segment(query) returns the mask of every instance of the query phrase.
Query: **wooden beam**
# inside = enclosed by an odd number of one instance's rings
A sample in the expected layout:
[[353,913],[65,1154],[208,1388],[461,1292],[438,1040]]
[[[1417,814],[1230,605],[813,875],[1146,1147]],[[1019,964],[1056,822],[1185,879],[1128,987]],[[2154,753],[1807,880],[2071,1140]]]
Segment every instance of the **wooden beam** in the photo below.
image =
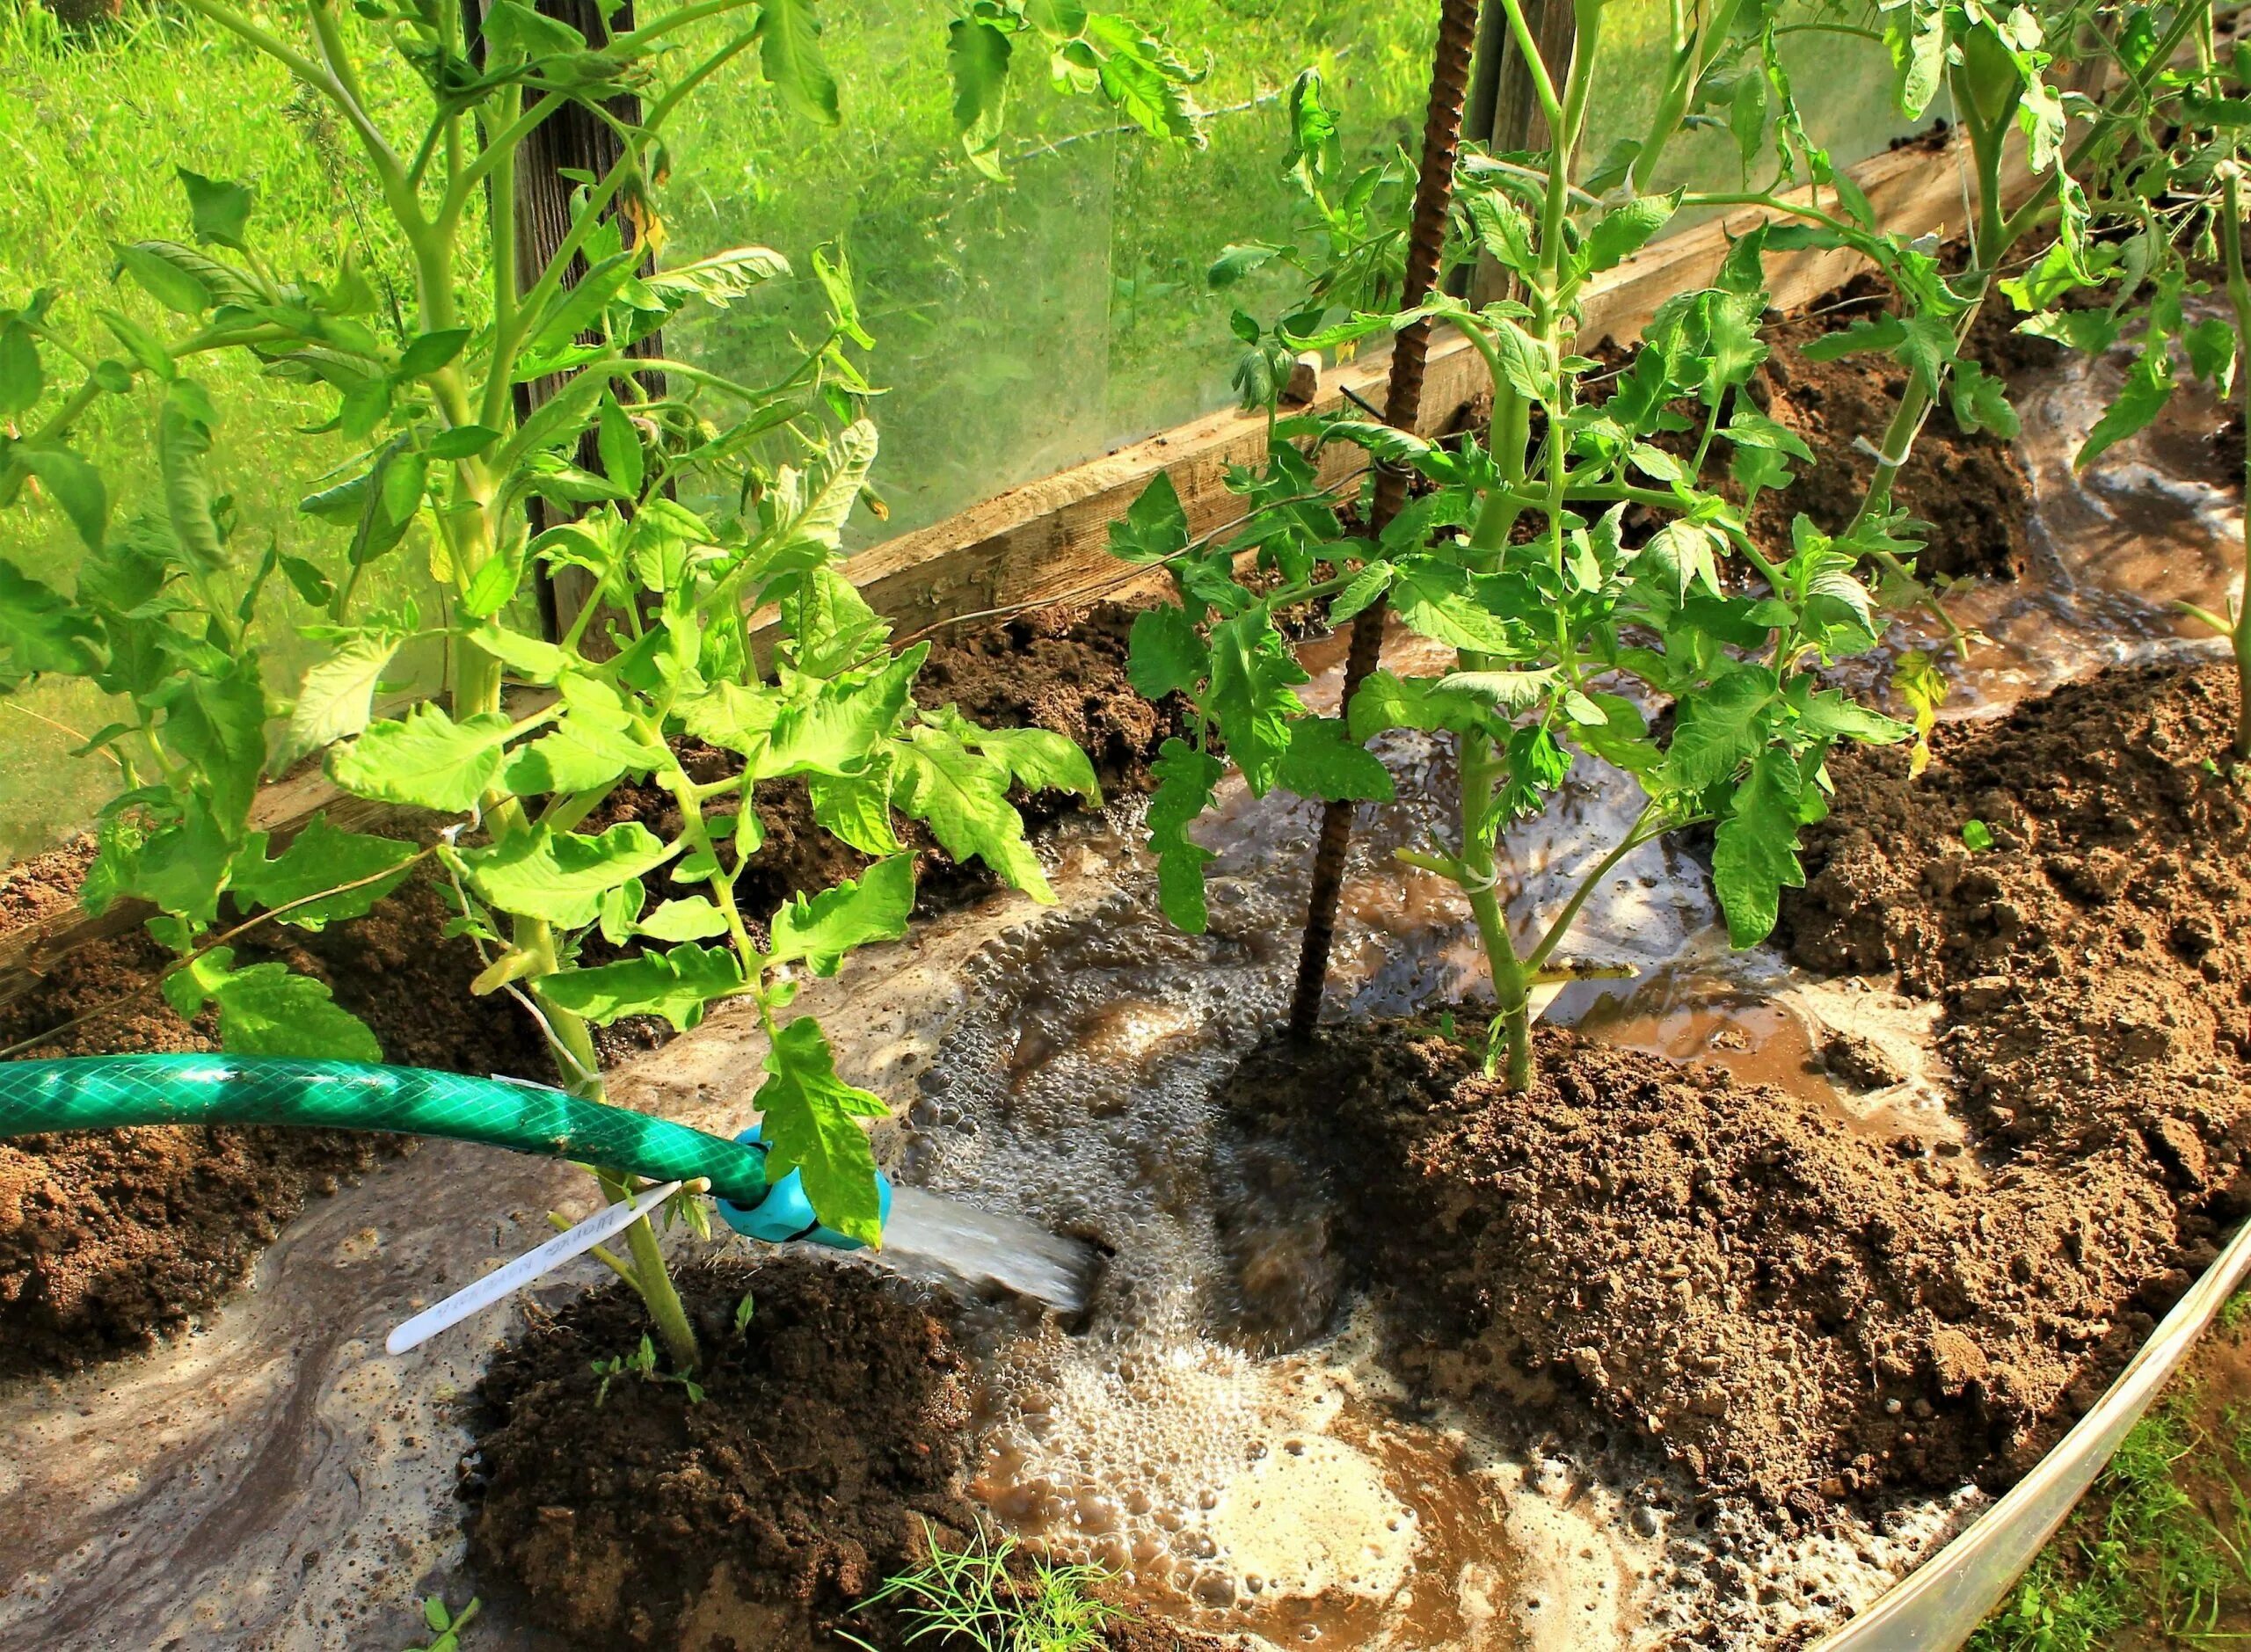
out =
[[[861,551],[846,569],[878,609],[910,634],[943,622],[1149,587],[1149,575],[1116,562],[1107,552],[1107,529],[1159,474],[1170,477],[1195,534],[1209,533],[1232,519],[1241,502],[1224,487],[1228,467],[1258,460],[1266,440],[1264,417],[1217,412],[987,500],[959,514]],[[1734,239],[1771,213],[1745,207],[1652,244],[1595,281],[1585,301],[1582,338],[1631,343],[1668,296],[1708,285]],[[1873,157],[1851,171],[1884,224],[1915,233],[1959,234],[1965,227],[1959,142],[1938,149],[1920,144]],[[1432,345],[1420,426],[1425,434],[1450,428],[1490,388],[1480,355],[1458,335]],[[1805,251],[1774,254],[1767,261],[1769,288],[1777,309],[1796,308],[1869,266],[1850,251]],[[1314,411],[1344,406],[1348,388],[1365,404],[1380,406],[1388,357],[1377,354],[1330,375]],[[1366,463],[1359,450],[1338,443],[1322,450],[1323,482],[1345,482]],[[2029,186],[2020,166],[2009,174],[2016,198]]]

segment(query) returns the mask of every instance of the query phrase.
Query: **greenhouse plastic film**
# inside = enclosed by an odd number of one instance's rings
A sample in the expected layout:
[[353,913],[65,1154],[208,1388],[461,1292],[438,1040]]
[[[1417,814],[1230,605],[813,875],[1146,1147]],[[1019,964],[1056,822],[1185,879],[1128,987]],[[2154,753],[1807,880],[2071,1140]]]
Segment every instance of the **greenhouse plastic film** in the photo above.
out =
[[2175,1308],[2104,1395],[2027,1476],[1948,1545],[1855,1618],[1817,1644],[1814,1652],[1945,1652],[1965,1643],[2083,1496],[2142,1415],[2175,1374],[2219,1310],[2251,1270],[2251,1224],[2247,1224]]

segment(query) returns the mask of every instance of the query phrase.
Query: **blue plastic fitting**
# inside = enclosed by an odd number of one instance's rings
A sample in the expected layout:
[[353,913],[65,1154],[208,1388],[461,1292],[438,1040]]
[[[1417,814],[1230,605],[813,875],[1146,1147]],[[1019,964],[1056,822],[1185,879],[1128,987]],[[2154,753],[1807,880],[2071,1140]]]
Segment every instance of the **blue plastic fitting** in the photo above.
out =
[[[864,1248],[863,1242],[821,1225],[803,1187],[801,1170],[793,1169],[784,1177],[769,1183],[765,1196],[754,1206],[742,1207],[723,1198],[716,1201],[720,1216],[733,1231],[772,1244],[807,1240],[841,1251]],[[876,1173],[880,1222],[887,1223],[892,1203],[892,1186],[881,1171]],[[769,1149],[759,1125],[754,1124],[738,1134],[735,1140],[764,1152]]]

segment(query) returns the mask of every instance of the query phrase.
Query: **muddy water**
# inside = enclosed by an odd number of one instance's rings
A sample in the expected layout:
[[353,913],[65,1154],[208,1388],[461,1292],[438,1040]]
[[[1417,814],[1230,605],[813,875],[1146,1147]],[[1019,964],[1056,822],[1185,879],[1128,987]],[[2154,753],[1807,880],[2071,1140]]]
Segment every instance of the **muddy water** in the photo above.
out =
[[[1409,1404],[1372,1357],[1373,1330],[1339,1294],[1315,1188],[1249,1154],[1213,1115],[1210,1089],[1283,1003],[1315,823],[1305,805],[1232,796],[1211,827],[1213,928],[1204,938],[1176,935],[1158,918],[1130,821],[1079,823],[1055,843],[1060,911],[999,899],[856,960],[801,1001],[830,1026],[842,1071],[902,1107],[901,1177],[1097,1242],[1111,1256],[1075,1331],[992,1302],[971,1325],[984,1365],[980,1492],[1011,1526],[1116,1568],[1147,1608],[1287,1646],[1494,1648],[1658,1646],[1691,1634],[1746,1647],[1863,1602],[1941,1538],[1973,1499],[1906,1504],[1818,1535],[1709,1508],[1649,1465],[1545,1434],[1534,1409],[1505,1432]],[[147,1358],[0,1394],[0,1648],[392,1648],[412,1638],[415,1594],[467,1595],[454,1488],[465,1437],[458,1399],[518,1311],[506,1306],[403,1360],[380,1353],[392,1323],[543,1236],[543,1213],[585,1197],[570,1171],[464,1147],[436,1146],[312,1208],[204,1331]],[[1951,715],[1977,714],[2102,664],[2194,644],[2161,602],[2183,595],[2217,607],[2232,580],[2240,519],[2193,445],[2217,418],[2194,404],[2078,479],[2066,461],[2100,405],[2086,383],[2062,374],[2022,396],[2039,509],[2034,574],[2018,586],[1957,592],[1956,606],[1993,641],[1956,673]],[[1635,983],[1573,987],[1552,1012],[1606,1038],[1723,1062],[1862,1129],[1921,1135],[1941,1152],[1957,1136],[1918,1008],[1876,991],[1796,981],[1773,957],[1720,947],[1701,870],[1678,848],[1651,845],[1621,865],[1591,905],[1571,950],[1643,967]],[[1447,890],[1388,856],[1442,823],[1449,756],[1437,742],[1400,739],[1388,750],[1402,801],[1364,811],[1340,934],[1332,1013],[1387,1011],[1460,997],[1482,973]],[[754,1024],[725,1015],[619,1075],[622,1093],[707,1127],[739,1125],[761,1052]],[[1628,819],[1632,797],[1586,773],[1515,847],[1512,913],[1529,924]],[[479,1622],[473,1644],[486,1650],[545,1644],[500,1606]],[[1758,1583],[1720,1597],[1709,1579],[1743,1567]],[[590,1263],[543,1288],[560,1295],[593,1277]]]

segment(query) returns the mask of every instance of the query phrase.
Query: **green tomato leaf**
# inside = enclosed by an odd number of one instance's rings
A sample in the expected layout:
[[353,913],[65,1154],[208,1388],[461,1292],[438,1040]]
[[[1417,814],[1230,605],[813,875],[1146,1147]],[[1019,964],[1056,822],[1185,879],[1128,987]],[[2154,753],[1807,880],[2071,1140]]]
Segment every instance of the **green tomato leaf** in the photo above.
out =
[[2082,469],[2111,447],[2148,427],[2169,400],[2174,388],[2173,362],[2169,347],[2162,336],[2152,336],[2138,355],[2112,404],[2104,411],[2074,458],[2074,465]]
[[1675,731],[1666,761],[1672,776],[1685,788],[1698,792],[1727,781],[1765,745],[1761,720],[1777,695],[1778,685],[1774,673],[1765,667],[1747,666],[1727,672],[1707,687],[1682,697],[1678,703]]
[[1215,801],[1215,790],[1227,768],[1218,759],[1175,737],[1165,741],[1151,771],[1158,782],[1147,813],[1150,850],[1157,857],[1160,901],[1167,919],[1185,934],[1203,934],[1208,924],[1203,868],[1214,856],[1188,836],[1186,828]]
[[848,879],[809,899],[799,894],[776,910],[772,921],[769,958],[776,963],[804,957],[814,976],[833,977],[850,950],[874,942],[896,940],[905,934],[914,898],[914,857],[901,854],[876,862],[856,881]]
[[1290,722],[1306,712],[1293,686],[1310,680],[1262,606],[1214,625],[1211,637],[1212,666],[1209,707],[1233,761],[1255,796],[1264,796],[1274,782],[1278,766],[1291,742]]
[[308,668],[274,764],[283,768],[306,753],[361,733],[371,721],[373,695],[383,673],[397,651],[401,639],[394,633],[369,631],[352,637],[332,656]]
[[785,1022],[775,1037],[765,1063],[769,1076],[753,1100],[761,1115],[761,1134],[769,1146],[769,1175],[777,1180],[794,1169],[801,1171],[805,1190],[821,1222],[837,1232],[872,1246],[881,1243],[880,1204],[872,1153],[858,1119],[886,1117],[888,1110],[878,1097],[844,1082],[834,1074],[833,1052],[817,1023],[808,1016]]
[[673,851],[636,820],[615,825],[598,836],[561,833],[542,825],[492,847],[464,851],[462,855],[476,887],[492,904],[510,914],[544,920],[566,928],[579,928],[595,921],[603,893],[656,869],[671,857]]
[[732,951],[724,948],[707,949],[689,942],[661,952],[645,951],[623,961],[587,968],[562,971],[540,979],[538,995],[554,1007],[605,1026],[629,1014],[659,1015],[683,1033],[699,1023],[710,1002],[739,991],[744,983],[739,964]]
[[457,725],[439,705],[427,702],[412,708],[403,720],[372,723],[351,745],[332,753],[327,768],[336,782],[359,797],[451,813],[471,811],[499,774],[503,746],[514,730],[511,719],[497,712],[477,713]]
[[951,732],[924,724],[915,727],[908,739],[892,742],[892,804],[910,818],[924,821],[944,850],[958,862],[978,857],[1000,877],[1043,905],[1054,905],[1055,898],[1037,858],[1025,841],[1023,819],[1007,801],[1009,771],[994,760],[970,751]]
[[1299,796],[1330,801],[1392,801],[1395,796],[1394,782],[1380,759],[1351,739],[1342,718],[1303,717],[1289,724],[1289,745],[1277,769],[1277,783]]
[[1191,537],[1185,513],[1169,476],[1161,472],[1152,480],[1128,509],[1124,519],[1111,523],[1109,531],[1110,553],[1132,563],[1150,563],[1170,557],[1184,549]]
[[1372,673],[1363,682],[1347,711],[1348,732],[1352,742],[1362,745],[1383,731],[1398,728],[1461,734],[1494,728],[1490,698],[1424,679],[1402,679],[1385,669]]
[[968,746],[1002,765],[1013,782],[1029,791],[1053,790],[1078,794],[1090,808],[1102,805],[1101,790],[1090,761],[1078,745],[1061,734],[1043,728],[981,727],[965,723],[958,736]]
[[326,985],[291,972],[281,963],[260,963],[241,971],[232,969],[233,949],[221,946],[203,954],[164,981],[166,1000],[183,1015],[193,1015],[206,1002],[216,1002],[222,1044],[227,1053],[375,1063],[383,1059],[380,1044],[363,1022],[335,1004]]
[[896,854],[900,848],[891,819],[889,752],[878,752],[864,774],[849,776],[808,775],[806,782],[813,819],[825,830],[863,854],[878,856]]
[[1713,862],[1715,884],[1735,947],[1753,946],[1771,935],[1778,918],[1780,890],[1803,886],[1804,877],[1796,853],[1797,832],[1803,818],[1803,783],[1797,762],[1784,750],[1772,747],[1759,753],[1716,829]]
[[[417,851],[412,842],[335,828],[317,814],[275,858],[267,859],[268,833],[251,833],[231,863],[230,887],[238,902],[269,909],[289,907],[278,921],[317,933],[329,922],[361,916],[403,882]],[[307,899],[331,890],[341,891],[318,899]]]
[[1142,610],[1135,618],[1129,637],[1128,679],[1135,691],[1148,700],[1157,701],[1172,693],[1191,694],[1210,670],[1210,650],[1184,609],[1169,603]]
[[708,898],[699,895],[668,900],[637,921],[633,926],[640,933],[662,941],[675,942],[707,939],[727,934],[729,926],[724,911]]

